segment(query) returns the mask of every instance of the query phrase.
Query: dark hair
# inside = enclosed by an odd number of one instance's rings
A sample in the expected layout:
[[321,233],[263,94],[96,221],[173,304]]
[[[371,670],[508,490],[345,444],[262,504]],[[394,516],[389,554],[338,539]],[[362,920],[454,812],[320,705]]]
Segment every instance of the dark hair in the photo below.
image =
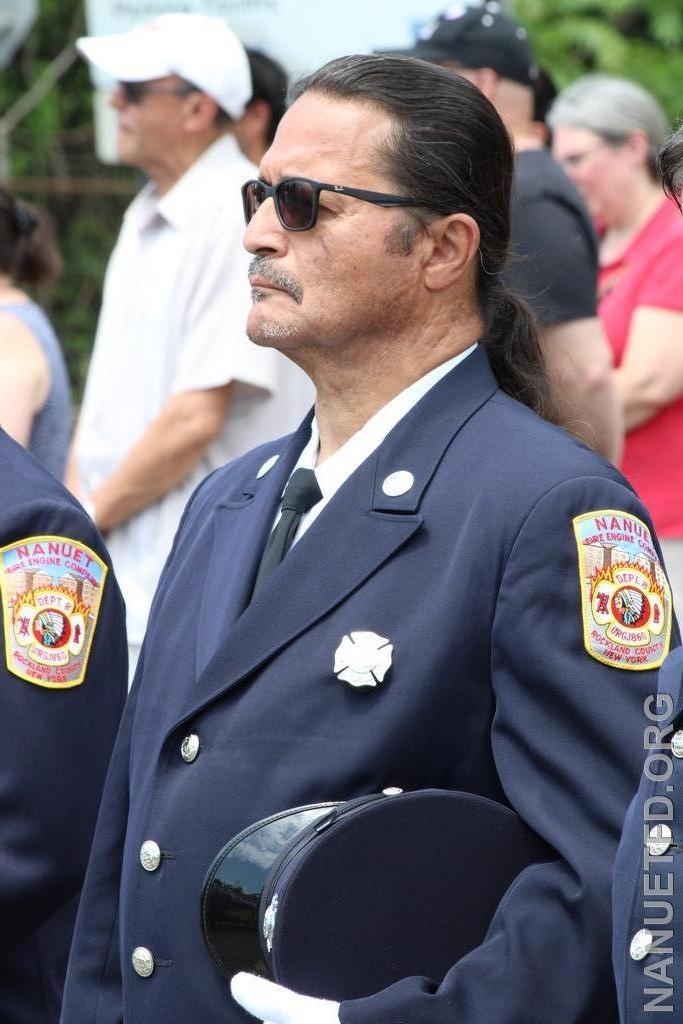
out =
[[6,189],[0,187],[0,272],[9,275],[15,284],[41,285],[54,283],[60,276],[62,265],[51,222],[45,211],[33,205],[14,198]]
[[265,100],[271,109],[271,117],[266,138],[268,146],[272,143],[278,126],[286,110],[288,81],[287,75],[284,69],[278,62],[261,51],[255,49],[247,48],[246,52],[248,57],[252,81],[252,95],[249,103],[259,100]]
[[477,270],[477,296],[486,326],[482,340],[500,388],[547,418],[553,418],[550,390],[535,321],[527,306],[503,286],[502,274],[506,260],[510,231],[510,197],[513,174],[513,152],[510,138],[495,108],[472,83],[440,67],[411,58],[374,55],[357,55],[336,59],[294,85],[289,97],[292,102],[308,90],[342,101],[373,103],[388,113],[396,126],[378,152],[381,169],[390,176],[398,192],[413,197],[429,217],[467,212],[478,224],[480,233],[479,264]]
[[683,213],[683,124],[677,130],[666,142],[659,155],[659,165],[664,189],[667,194],[674,199]]
[[537,76],[533,84],[533,122],[545,123],[548,112],[553,102],[558,94],[557,88],[550,72],[545,67],[539,67]]

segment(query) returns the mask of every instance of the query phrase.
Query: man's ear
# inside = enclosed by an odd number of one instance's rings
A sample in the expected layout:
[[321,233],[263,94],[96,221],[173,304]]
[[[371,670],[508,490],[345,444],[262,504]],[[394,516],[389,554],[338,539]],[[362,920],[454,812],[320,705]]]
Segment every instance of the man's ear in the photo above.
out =
[[268,140],[270,127],[273,113],[269,103],[264,99],[255,99],[248,104],[244,114],[240,119],[234,122],[233,132],[243,153],[257,165],[269,145]]
[[214,123],[219,109],[218,105],[214,99],[203,92],[198,91],[189,93],[185,99],[184,122],[186,128],[190,133],[203,132]]
[[449,287],[468,273],[470,267],[477,256],[480,240],[480,234],[477,222],[469,214],[457,213],[430,222],[425,228],[426,244],[423,260],[423,277],[425,285],[429,290],[438,291]]
[[255,99],[248,104],[242,118],[235,122],[235,127],[236,133],[243,124],[251,137],[266,137],[272,117],[272,109],[266,99]]
[[492,69],[487,67],[473,69],[467,77],[476,85],[489,101],[494,102],[496,95],[500,78],[497,72]]
[[622,144],[623,151],[631,157],[632,161],[636,164],[646,163],[649,151],[649,141],[645,132],[641,130],[630,132]]

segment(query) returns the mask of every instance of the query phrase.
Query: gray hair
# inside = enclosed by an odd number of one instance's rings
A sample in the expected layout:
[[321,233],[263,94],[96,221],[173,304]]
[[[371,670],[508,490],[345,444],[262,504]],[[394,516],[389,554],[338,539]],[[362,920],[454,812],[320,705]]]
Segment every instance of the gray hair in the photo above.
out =
[[583,77],[561,92],[552,105],[547,120],[551,130],[561,126],[569,126],[589,130],[597,134],[609,145],[619,145],[633,132],[642,130],[648,141],[648,170],[654,179],[659,180],[657,156],[669,130],[664,112],[657,101],[650,93],[636,83],[619,77],[595,74]]

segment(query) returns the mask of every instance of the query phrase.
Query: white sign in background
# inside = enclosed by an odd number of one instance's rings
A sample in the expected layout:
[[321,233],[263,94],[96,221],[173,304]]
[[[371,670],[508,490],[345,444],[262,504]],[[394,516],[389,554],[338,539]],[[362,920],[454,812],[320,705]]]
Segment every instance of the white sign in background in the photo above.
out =
[[[162,13],[171,12],[192,12],[224,17],[246,46],[260,49],[282,63],[293,78],[306,73],[337,56],[376,49],[410,47],[419,29],[440,13],[448,5],[442,0],[345,0],[338,3],[333,0],[86,0],[87,31],[92,35],[123,32]],[[95,111],[98,156],[105,161],[115,162],[115,124],[113,111],[107,106],[106,97],[112,83],[94,71],[93,81],[96,88]],[[464,3],[451,5],[460,8]]]
[[0,0],[0,68],[6,67],[10,62],[19,46],[27,35],[35,20],[38,12],[38,5],[37,0]]

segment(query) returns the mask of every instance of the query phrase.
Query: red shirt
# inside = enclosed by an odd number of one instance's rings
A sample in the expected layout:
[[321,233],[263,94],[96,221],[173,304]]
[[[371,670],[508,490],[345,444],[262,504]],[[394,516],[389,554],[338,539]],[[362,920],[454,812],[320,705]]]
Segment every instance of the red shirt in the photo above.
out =
[[[622,363],[633,315],[637,308],[644,306],[683,312],[683,218],[672,201],[665,199],[618,260],[601,268],[598,277],[599,299],[598,312],[613,351],[616,367]],[[627,433],[621,469],[649,509],[659,536],[683,538],[683,396],[666,407],[644,424]],[[680,341],[683,346],[683,324]]]

